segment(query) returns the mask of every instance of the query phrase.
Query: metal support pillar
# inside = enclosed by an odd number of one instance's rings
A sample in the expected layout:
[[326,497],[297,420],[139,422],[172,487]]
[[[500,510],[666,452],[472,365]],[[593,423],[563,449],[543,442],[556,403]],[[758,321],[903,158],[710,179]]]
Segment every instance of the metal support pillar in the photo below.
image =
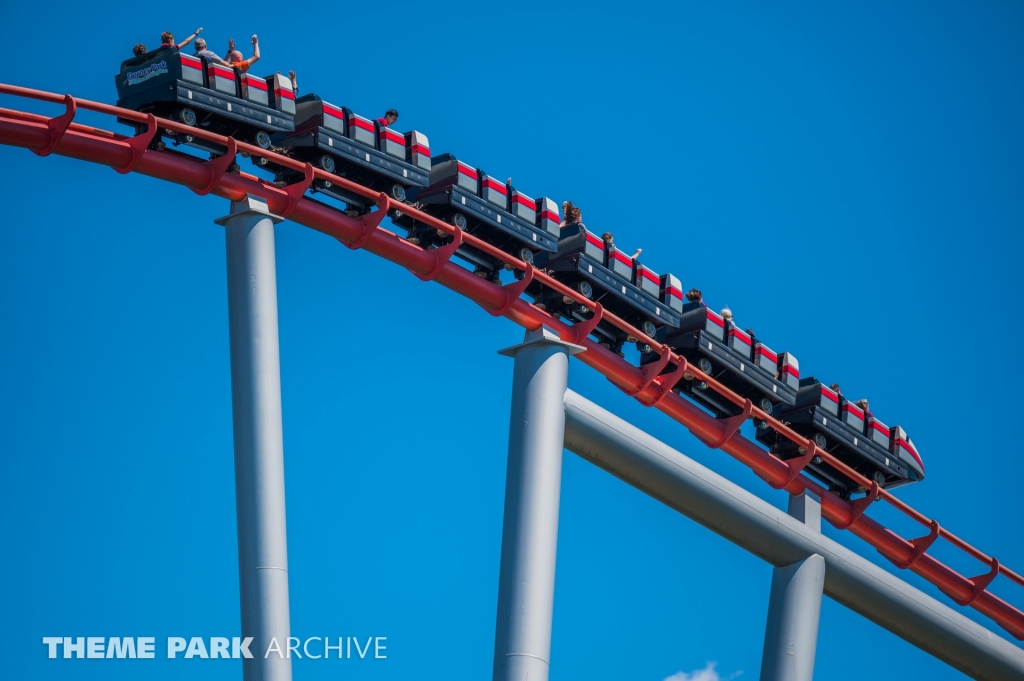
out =
[[291,681],[291,660],[274,652],[264,655],[275,637],[280,650],[287,651],[289,620],[286,525],[274,225],[283,219],[270,213],[265,200],[251,195],[242,201],[232,202],[230,214],[214,222],[225,227],[226,237],[237,521],[242,629],[242,637],[252,636],[252,658],[243,659],[244,681]]
[[555,333],[543,327],[535,331],[528,331],[522,344],[500,352],[515,359],[513,383],[493,673],[494,681],[544,681],[548,680],[565,414],[564,404],[570,355],[583,351],[583,347],[561,341]]
[[[824,557],[814,554],[787,567],[775,567],[773,572],[760,677],[761,681],[812,681],[826,566]],[[796,496],[790,496],[788,513],[816,532],[820,532],[821,516],[820,499],[808,491]]]
[[565,391],[565,448],[776,567],[788,566],[817,554],[826,560],[824,594],[972,678],[982,681],[1024,681],[1024,649],[965,616],[963,609],[954,609],[917,589],[890,572],[828,538],[759,497],[697,463],[643,431],[570,390]]

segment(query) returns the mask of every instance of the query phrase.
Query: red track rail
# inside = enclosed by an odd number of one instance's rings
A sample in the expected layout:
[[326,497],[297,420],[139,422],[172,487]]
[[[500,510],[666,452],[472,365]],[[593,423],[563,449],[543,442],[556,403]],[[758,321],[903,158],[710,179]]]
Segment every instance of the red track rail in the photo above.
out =
[[[852,531],[900,568],[909,569],[928,580],[961,606],[970,606],[992,619],[1019,640],[1024,640],[1024,613],[986,589],[999,573],[1024,587],[1024,578],[912,508],[739,396],[735,395],[664,346],[597,306],[594,317],[586,322],[569,326],[519,297],[533,279],[581,303],[594,306],[593,302],[525,263],[444,222],[402,204],[401,211],[454,237],[452,242],[433,251],[423,249],[378,226],[391,204],[388,197],[304,163],[196,128],[109,105],[0,83],[0,93],[66,105],[64,114],[53,118],[0,108],[0,143],[29,149],[41,157],[51,153],[107,165],[121,173],[136,172],[185,186],[202,195],[210,193],[236,201],[251,193],[265,198],[273,212],[333,237],[352,249],[361,248],[401,265],[423,280],[432,280],[471,299],[493,315],[504,316],[528,329],[546,325],[559,333],[562,338],[585,346],[587,351],[575,356],[646,406],[654,406],[683,425],[710,447],[720,448],[745,464],[772,486],[796,494],[808,489],[822,498],[822,515],[837,528]],[[587,337],[602,318],[660,352],[660,360],[639,369]],[[469,243],[524,272],[524,278],[501,287],[484,280],[449,260],[460,243]],[[711,388],[744,410],[741,416],[717,421],[670,390],[682,376],[706,381]],[[359,219],[303,196],[315,177],[323,179],[377,201],[378,210]],[[225,146],[228,154],[208,162],[178,152],[147,149],[157,127],[190,134]],[[263,156],[304,173],[304,180],[283,189],[249,174],[226,172],[238,152]],[[802,474],[803,467],[817,455],[870,491],[861,499],[845,502]],[[739,426],[752,415],[802,447],[804,455],[786,462],[738,434]],[[908,541],[864,514],[877,499],[885,501],[928,529],[928,534]],[[941,537],[989,568],[977,577],[964,577],[926,552]],[[112,115],[149,126],[146,131],[133,138],[72,122],[78,108]],[[671,362],[678,367],[672,374],[658,375]]]

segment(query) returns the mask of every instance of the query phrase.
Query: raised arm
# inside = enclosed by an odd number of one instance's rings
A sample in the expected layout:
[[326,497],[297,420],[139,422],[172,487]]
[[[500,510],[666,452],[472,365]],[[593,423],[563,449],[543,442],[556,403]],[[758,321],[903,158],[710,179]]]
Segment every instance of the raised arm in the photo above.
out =
[[250,62],[250,65],[254,63],[260,59],[260,50],[258,42],[258,38],[255,33],[252,37],[252,42],[254,50],[254,54]]
[[202,27],[200,27],[183,41],[175,46],[180,49],[186,46],[194,40],[202,31]]

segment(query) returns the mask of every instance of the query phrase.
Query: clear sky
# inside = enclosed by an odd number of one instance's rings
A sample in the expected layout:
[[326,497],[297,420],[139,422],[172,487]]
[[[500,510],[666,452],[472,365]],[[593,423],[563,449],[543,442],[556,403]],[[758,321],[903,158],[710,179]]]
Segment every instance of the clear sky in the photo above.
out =
[[[643,246],[645,264],[701,288],[712,307],[727,306],[773,348],[797,354],[803,371],[868,398],[882,421],[907,427],[927,463],[928,479],[899,496],[1018,570],[1024,570],[1019,417],[1024,185],[1024,9],[1016,2],[882,2],[466,3],[281,4],[158,5],[7,2],[0,27],[5,81],[114,103],[113,75],[136,41],[155,46],[163,29],[183,37],[201,24],[213,50],[258,31],[264,56],[258,72],[298,70],[301,87],[374,118],[392,106],[402,112],[398,127],[428,133],[434,153],[449,151],[532,194],[576,201],[592,230],[611,230],[625,250]],[[224,239],[213,220],[227,212],[226,201],[90,164],[0,146],[5,199],[0,241],[0,559],[0,679],[240,679],[238,661],[47,660],[44,636],[235,636],[239,625]],[[295,661],[296,679],[488,679],[493,647],[512,362],[495,352],[520,340],[522,329],[401,268],[292,223],[277,230],[292,632],[297,636],[387,636],[387,660]],[[552,678],[651,681],[758,677],[771,567],[574,456],[565,455],[552,654]],[[816,661],[820,679],[955,679],[959,673],[826,598]],[[777,505],[786,501],[730,457],[705,448],[667,417],[641,407],[581,363],[572,363],[569,386]],[[828,526],[826,534],[881,563],[873,548]],[[970,575],[985,568],[939,546],[937,555]],[[1024,607],[1024,592],[1000,578],[994,591]],[[110,117],[82,115],[80,121],[124,132]],[[930,594],[937,591],[913,574],[904,577]]]

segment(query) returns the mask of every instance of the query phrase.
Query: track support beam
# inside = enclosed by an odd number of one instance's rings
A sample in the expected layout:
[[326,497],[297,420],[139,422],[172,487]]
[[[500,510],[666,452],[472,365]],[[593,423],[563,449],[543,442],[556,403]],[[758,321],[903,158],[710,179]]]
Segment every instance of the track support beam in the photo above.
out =
[[[773,572],[760,676],[761,681],[812,681],[826,566],[824,558],[816,553],[786,567],[774,567]],[[820,532],[821,516],[820,499],[808,491],[797,495],[790,495],[788,513],[815,532]]]
[[565,415],[564,404],[570,355],[585,350],[581,346],[561,341],[556,333],[543,327],[528,332],[522,344],[500,352],[515,359],[513,383],[493,672],[493,681],[547,681],[549,666]]
[[811,528],[807,524],[702,466],[644,432],[568,389],[565,396],[565,448],[777,567],[789,566],[819,554],[825,561],[824,594],[972,678],[982,681],[1024,681],[1024,650]]
[[291,659],[268,650],[276,638],[278,649],[286,651],[290,632],[281,396],[274,225],[282,219],[270,213],[265,200],[248,194],[245,199],[231,203],[231,214],[217,220],[226,233],[236,499],[242,629],[242,637],[252,636],[252,658],[243,659],[244,681],[291,681]]

